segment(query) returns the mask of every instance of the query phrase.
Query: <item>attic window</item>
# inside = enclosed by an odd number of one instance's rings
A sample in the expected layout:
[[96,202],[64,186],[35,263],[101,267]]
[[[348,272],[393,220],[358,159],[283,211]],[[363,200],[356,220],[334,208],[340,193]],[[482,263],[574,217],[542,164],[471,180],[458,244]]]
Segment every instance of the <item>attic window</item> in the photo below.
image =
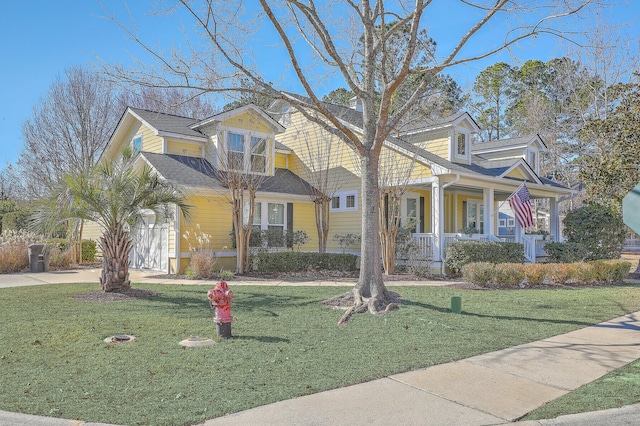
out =
[[140,135],[135,137],[132,140],[132,150],[134,155],[140,152],[142,148],[142,136]]
[[462,133],[456,133],[455,141],[456,143],[456,156],[459,157],[466,157],[467,155],[467,139],[466,134]]

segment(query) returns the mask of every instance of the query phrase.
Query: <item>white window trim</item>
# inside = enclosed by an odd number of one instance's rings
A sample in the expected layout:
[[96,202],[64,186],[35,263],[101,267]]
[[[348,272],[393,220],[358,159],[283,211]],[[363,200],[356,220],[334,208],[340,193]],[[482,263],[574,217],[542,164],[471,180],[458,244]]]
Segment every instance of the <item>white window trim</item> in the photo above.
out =
[[[284,218],[283,229],[286,233],[288,220],[287,213],[287,203],[285,202],[275,200],[263,199],[255,199],[255,204],[260,203],[261,211],[261,218],[260,227],[262,231],[267,230],[269,225],[268,220],[268,204],[279,204],[284,206]],[[258,224],[252,221],[252,226],[258,226]]]
[[407,199],[413,199],[416,201],[415,222],[415,232],[420,229],[420,193],[406,192],[402,199],[401,206],[401,223],[406,224],[409,218],[408,213],[409,213],[407,205]]
[[[458,159],[469,159],[470,141],[470,133],[466,131],[462,131],[454,128],[453,137],[453,149],[454,157]],[[458,154],[458,135],[462,135],[461,134],[465,136],[465,154]]]
[[505,228],[506,226],[506,221],[507,223],[506,219],[499,219],[499,228]]
[[[358,190],[352,190],[350,191],[341,191],[334,193],[334,194],[330,203],[330,212],[350,212],[358,210]],[[354,196],[354,207],[346,207],[346,200],[348,196]],[[338,197],[340,200],[340,208],[333,208],[333,198]]]
[[515,219],[513,218],[508,218],[507,221],[507,227],[510,228],[516,227],[515,226]]
[[[274,174],[274,163],[273,159],[275,154],[275,148],[274,138],[272,134],[256,131],[239,128],[220,126],[219,128],[219,132],[222,136],[222,141],[218,141],[223,144],[222,152],[228,153],[228,134],[232,133],[244,136],[244,171],[256,174],[270,176]],[[265,173],[253,172],[250,171],[251,163],[251,137],[263,138],[267,141],[266,153]],[[218,165],[221,167],[225,166],[221,162],[227,162],[226,158],[218,158]]]

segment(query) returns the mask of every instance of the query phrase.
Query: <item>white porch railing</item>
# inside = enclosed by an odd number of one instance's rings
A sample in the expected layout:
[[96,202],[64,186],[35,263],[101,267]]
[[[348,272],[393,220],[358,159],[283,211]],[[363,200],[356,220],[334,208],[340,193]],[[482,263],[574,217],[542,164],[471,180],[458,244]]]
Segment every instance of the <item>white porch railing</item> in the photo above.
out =
[[432,233],[414,233],[412,235],[414,240],[420,248],[422,254],[425,259],[433,259],[433,253],[435,253],[436,247],[434,247],[434,239]]
[[[445,233],[442,240],[443,248],[442,246],[443,261],[446,254],[446,247],[448,243],[459,241],[501,242],[514,242],[516,238],[502,237],[498,237],[494,235],[486,234],[472,234],[471,236],[458,233]],[[523,240],[525,260],[532,263],[536,262],[537,257],[546,256],[544,250],[544,246],[550,239],[544,240],[535,236],[524,235]],[[433,258],[433,255],[439,248],[435,246],[433,233],[414,233],[413,238],[419,246],[423,255],[426,258]]]
[[523,238],[524,252],[525,256],[525,260],[531,263],[536,263],[536,239],[528,235],[524,235]]

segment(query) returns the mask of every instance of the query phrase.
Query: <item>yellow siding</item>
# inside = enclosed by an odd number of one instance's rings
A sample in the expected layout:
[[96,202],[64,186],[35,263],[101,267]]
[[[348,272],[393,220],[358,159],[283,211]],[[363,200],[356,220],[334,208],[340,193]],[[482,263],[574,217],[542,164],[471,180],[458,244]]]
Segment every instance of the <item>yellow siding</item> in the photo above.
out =
[[190,143],[180,142],[173,140],[167,140],[167,153],[170,154],[185,155],[183,156],[202,157],[202,145],[198,144]]
[[195,238],[188,240],[184,237],[187,232],[193,236],[196,234],[208,234],[210,238],[208,243],[208,247],[201,247],[218,252],[231,250],[231,241],[228,233],[232,230],[232,216],[230,207],[226,200],[222,198],[197,196],[188,198],[187,203],[192,206],[191,217],[188,223],[181,219],[180,238],[181,252],[188,252],[190,247],[197,248],[198,244]]
[[275,167],[278,168],[287,168],[287,155],[283,154],[276,154],[275,159]]
[[291,123],[283,134],[278,135],[277,139],[296,153],[290,156],[289,166],[292,171],[303,178],[309,180],[309,175],[315,171],[328,168],[343,167],[359,176],[359,160],[353,150],[337,137],[329,134],[304,118],[300,113],[291,113]]
[[302,246],[300,250],[307,251],[316,251],[318,247],[318,242],[315,218],[315,211],[313,203],[299,203],[294,203],[293,212],[293,231],[304,230],[310,238],[309,242]]
[[449,158],[449,136],[444,136],[439,138],[415,144],[419,147],[424,149],[445,159]]
[[518,179],[522,179],[523,180],[527,179],[520,170],[516,169],[514,169],[506,175],[506,176]]
[[151,129],[136,120],[124,133],[124,136],[121,140],[112,142],[117,146],[117,149],[111,151],[114,156],[118,156],[126,144],[132,147],[132,140],[137,136],[142,136],[142,145],[141,150],[147,152],[162,153],[163,140],[160,136],[156,136]]
[[230,118],[220,123],[224,126],[239,128],[247,130],[251,130],[266,133],[272,133],[271,129],[263,123],[261,122],[259,118],[247,112]]

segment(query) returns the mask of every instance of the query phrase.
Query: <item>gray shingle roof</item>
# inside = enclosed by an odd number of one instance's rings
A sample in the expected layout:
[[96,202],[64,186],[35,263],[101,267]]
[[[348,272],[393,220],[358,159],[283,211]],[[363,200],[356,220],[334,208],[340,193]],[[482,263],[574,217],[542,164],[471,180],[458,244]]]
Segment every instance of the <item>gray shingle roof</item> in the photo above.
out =
[[[218,189],[224,190],[225,188],[217,178],[217,172],[210,162],[202,158],[170,154],[161,154],[146,152],[139,153],[162,177],[179,185],[187,187]],[[267,177],[261,186],[259,192],[270,192],[294,195],[307,195],[310,188],[309,184],[289,170],[276,168],[274,176]]]
[[540,138],[539,140],[542,141],[542,145],[546,148],[546,145],[543,140],[537,135],[533,134],[520,137],[503,139],[485,142],[473,143],[471,148],[473,153],[474,152],[493,149],[498,148],[506,148],[520,146],[524,146],[528,144],[531,140],[536,138]]
[[197,122],[195,119],[145,110],[136,108],[130,108],[131,111],[138,115],[151,126],[160,132],[167,133],[171,133],[186,136],[204,138],[207,137],[202,133],[194,130],[188,127]]

